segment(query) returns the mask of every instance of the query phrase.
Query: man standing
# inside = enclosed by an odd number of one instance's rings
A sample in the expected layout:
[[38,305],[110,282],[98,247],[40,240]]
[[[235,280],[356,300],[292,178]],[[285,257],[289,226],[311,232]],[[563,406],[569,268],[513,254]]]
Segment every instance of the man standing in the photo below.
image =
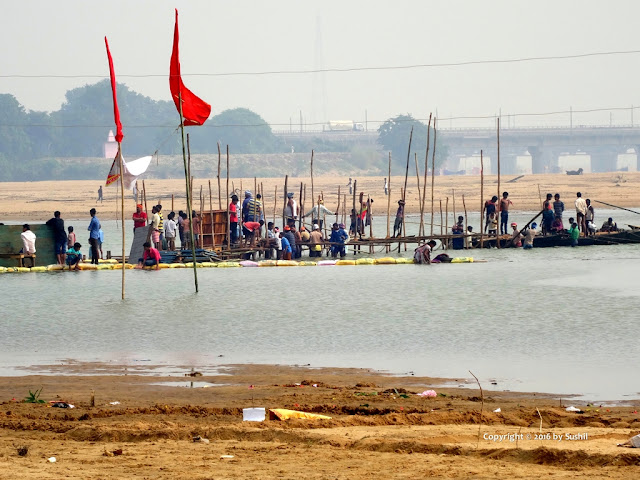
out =
[[349,193],[351,196],[353,188],[352,182],[352,178],[350,177],[347,185],[346,185],[349,189]]
[[57,263],[64,266],[65,262],[65,256],[67,241],[67,234],[65,228],[63,218],[62,220],[60,211],[54,211],[54,217],[47,221],[46,225],[50,227],[53,231],[54,237],[54,254],[56,255]]
[[145,227],[147,222],[147,214],[141,209],[143,208],[142,204],[136,204],[136,211],[133,213],[132,218],[134,222],[134,235],[135,233],[135,229]]
[[91,220],[87,230],[90,232],[89,242],[91,247],[91,264],[99,264],[98,241],[99,243],[100,236],[99,232],[101,227],[100,222],[96,214],[96,210],[97,209],[93,208],[90,210]]
[[243,222],[245,222],[249,221],[249,202],[251,202],[252,198],[252,193],[248,190],[247,190],[243,193],[245,193],[245,198],[242,203],[242,216]]
[[286,224],[290,226],[295,224],[298,214],[298,210],[296,201],[294,199],[294,192],[288,192],[287,195],[288,200],[285,208],[285,212]]
[[501,235],[509,233],[507,231],[509,209],[510,205],[513,205],[512,201],[508,197],[508,192],[503,192],[503,196],[500,202],[500,233]]
[[493,216],[490,220],[491,215],[496,213],[496,203],[499,197],[493,196],[490,200],[486,201],[484,206],[485,212],[485,223],[484,230],[486,234],[488,227],[490,223],[493,219]]
[[394,223],[394,228],[393,237],[401,236],[400,235],[402,232],[403,221],[404,215],[404,211],[405,201],[401,199],[398,202],[398,208],[396,213],[396,217]]
[[149,226],[149,231],[147,237],[148,241],[150,238],[155,248],[159,250],[160,234],[159,226],[160,224],[160,217],[157,211],[157,206],[153,206],[152,211],[151,222]]
[[103,201],[103,191],[102,186],[101,184],[98,190],[98,197],[96,201],[96,204],[98,201],[102,203]]
[[337,212],[333,212],[326,208],[323,203],[323,200],[319,197],[316,205],[307,213],[302,217],[305,218],[311,216],[313,225],[318,224],[322,230],[323,223],[323,219],[325,215],[337,215]]
[[575,205],[576,211],[576,222],[580,231],[582,232],[584,236],[587,236],[586,219],[587,205],[585,200],[582,197],[581,192],[577,192],[576,197]]
[[309,257],[321,257],[323,240],[324,241],[319,224],[313,224],[313,230],[310,234],[309,245]]
[[388,194],[388,183],[387,178],[384,178],[384,193],[386,197]]
[[237,243],[238,233],[238,207],[239,199],[237,195],[233,194],[231,197],[231,201],[229,205],[230,237],[231,247]]
[[247,205],[247,210],[245,215],[244,213],[244,222],[259,222],[262,218],[262,209],[261,194],[257,194],[255,199],[251,197]]
[[553,208],[554,210],[555,217],[559,217],[562,222],[562,216],[565,208],[564,203],[560,200],[560,196],[558,192],[554,196]]
[[344,258],[346,254],[345,243],[348,237],[344,229],[340,229],[338,223],[333,223],[332,230],[330,238],[331,245],[330,249],[332,258],[337,258],[338,254],[340,255],[340,258]]
[[162,205],[158,204],[157,206],[156,204],[156,210],[157,214],[159,217],[159,223],[158,227],[159,231],[159,245],[158,249],[161,250],[163,246],[164,230],[164,220],[162,212]]
[[595,212],[590,199],[586,199],[587,210],[586,211],[585,218],[586,230],[588,236],[592,233],[595,234],[596,229],[595,222]]

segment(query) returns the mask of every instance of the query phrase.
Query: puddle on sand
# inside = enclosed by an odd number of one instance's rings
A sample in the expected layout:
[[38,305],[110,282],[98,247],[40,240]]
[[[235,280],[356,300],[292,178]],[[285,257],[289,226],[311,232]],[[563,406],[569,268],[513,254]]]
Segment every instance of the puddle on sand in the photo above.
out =
[[226,386],[230,386],[232,384],[214,384],[209,382],[201,381],[167,381],[163,382],[150,383],[149,385],[162,386],[176,387],[191,388],[205,388]]

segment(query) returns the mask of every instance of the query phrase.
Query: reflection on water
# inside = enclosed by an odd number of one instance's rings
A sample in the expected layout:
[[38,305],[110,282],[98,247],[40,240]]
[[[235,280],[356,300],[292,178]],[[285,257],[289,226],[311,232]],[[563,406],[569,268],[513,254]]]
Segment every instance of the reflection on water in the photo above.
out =
[[2,274],[0,282],[6,301],[0,321],[0,367],[5,373],[16,366],[40,364],[63,359],[126,361],[143,358],[157,364],[188,365],[198,368],[244,362],[263,363],[308,364],[315,366],[353,366],[460,379],[469,378],[469,369],[487,385],[494,378],[499,389],[585,394],[589,399],[621,399],[638,396],[640,389],[633,363],[639,357],[637,313],[640,309],[638,270],[640,251],[640,245],[519,250],[484,250],[473,254],[488,263],[423,266],[408,265],[384,266],[211,269],[199,269],[200,294],[194,294],[192,270],[127,271],[127,300],[120,301],[120,271],[53,272],[42,274]]

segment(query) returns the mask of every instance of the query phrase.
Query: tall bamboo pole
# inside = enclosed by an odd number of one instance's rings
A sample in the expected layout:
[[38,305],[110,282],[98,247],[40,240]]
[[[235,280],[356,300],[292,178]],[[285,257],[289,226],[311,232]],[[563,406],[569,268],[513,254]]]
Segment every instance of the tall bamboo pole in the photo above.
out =
[[[229,209],[230,205],[229,186],[229,147],[227,144],[226,149],[226,209],[227,213],[226,217],[227,229],[226,227],[227,233],[227,247],[229,251],[231,250],[230,231],[230,213]],[[236,205],[236,214],[238,213]]]
[[[188,215],[190,226],[191,245],[194,277],[195,288],[196,294],[198,291],[197,267],[195,255],[194,240],[192,214],[191,201],[190,174],[187,163],[187,153],[185,147],[184,118],[183,116],[181,92],[179,92],[179,101],[180,125],[182,142],[183,160],[185,174],[186,188],[186,196]],[[188,145],[188,135],[187,137],[187,147]]]
[[[311,189],[311,194],[312,202],[315,206],[317,203],[314,193],[314,180],[313,169],[314,155],[314,151],[312,148],[310,166]],[[317,213],[318,219],[317,217],[318,221],[320,219],[319,214],[319,209]],[[313,222],[313,217],[312,220]]]
[[441,221],[440,225],[441,233],[441,238],[443,235],[443,214],[442,205],[442,201],[440,198],[439,202],[440,208],[440,213]]
[[424,236],[425,233],[424,228],[424,214],[426,199],[426,192],[428,169],[428,162],[430,142],[430,137],[431,123],[432,113],[430,113],[427,132],[427,142],[425,155],[424,176],[422,198],[422,202],[420,206],[420,218],[421,218],[419,231],[419,235]]
[[217,142],[218,156],[218,165],[217,176],[218,190],[219,210],[222,210],[221,195],[221,153],[220,144],[221,143]]
[[481,155],[481,168],[480,172],[481,176],[480,211],[480,247],[483,248],[484,220],[484,170],[483,153],[482,149],[480,153]]
[[[501,205],[502,203],[500,199],[502,198],[500,190],[500,182],[501,178],[500,167],[500,119],[498,116],[497,121],[497,173],[498,177],[497,182],[497,188],[498,206],[497,210],[498,214],[498,220],[501,227],[502,223],[501,218]],[[499,230],[496,230],[496,245],[499,250],[500,247],[500,239]]]
[[465,216],[465,229],[464,233],[465,239],[464,245],[466,249],[467,247],[467,241],[466,241],[468,237],[468,219],[466,205],[464,194],[462,194],[462,199]]
[[436,128],[437,118],[434,117],[434,124],[433,128],[434,132],[434,143],[432,155],[432,161],[431,184],[431,226],[430,235],[433,236],[434,209],[434,188],[435,166],[435,162],[436,140],[437,130]]
[[[446,197],[445,217],[445,232],[448,236],[449,231],[448,228],[448,211],[449,197]],[[448,238],[444,243],[444,249],[447,250],[448,248]],[[442,229],[442,224],[441,227]]]
[[275,228],[276,217],[277,205],[277,185],[275,186],[274,199],[274,203],[273,218],[273,222]]
[[[388,191],[387,200],[388,198],[387,207],[387,231],[386,238],[390,238],[390,208],[392,191],[391,182],[391,152],[389,152],[388,167]],[[388,252],[388,244],[387,246],[387,254]]]
[[298,219],[298,230],[299,232],[302,225],[303,205],[302,201],[303,197],[303,183],[301,180],[300,185],[299,198]]
[[[286,216],[285,211],[287,206],[288,198],[288,175],[285,176],[284,192],[284,196],[283,213],[282,212],[283,218],[283,230],[284,232],[284,227],[286,224]],[[293,211],[292,214],[293,216]]]
[[211,237],[211,244],[214,248],[215,246],[215,241],[214,222],[214,218],[212,204],[212,195],[211,180],[208,180],[209,192],[209,197],[210,215]]
[[171,210],[173,213],[174,209],[174,194],[172,194],[171,199]]
[[452,194],[453,212],[453,221],[454,225],[457,224],[457,219],[456,214],[457,214],[456,210],[455,197],[455,189],[452,189]]
[[336,223],[341,223],[339,222],[340,206],[341,195],[340,190],[340,184],[338,187],[338,202],[336,212]]
[[121,206],[121,214],[122,236],[122,274],[121,297],[124,301],[125,297],[125,240],[125,234],[124,211],[124,182],[123,178],[124,170],[124,163],[121,148],[121,142],[118,142],[118,150],[120,174]]
[[402,199],[405,201],[405,208],[403,208],[402,217],[402,229],[401,229],[403,236],[407,236],[406,235],[405,214],[407,189],[409,167],[411,146],[412,142],[413,127],[412,125],[410,136],[407,155],[407,159],[406,166],[404,187]]
[[[419,205],[423,204],[422,203],[422,194],[420,184],[420,175],[418,162],[417,157],[417,153],[414,153],[414,157],[416,170],[417,185],[418,193],[418,197]],[[422,213],[421,211],[420,225],[422,225]],[[420,234],[420,228],[419,230],[419,236]]]

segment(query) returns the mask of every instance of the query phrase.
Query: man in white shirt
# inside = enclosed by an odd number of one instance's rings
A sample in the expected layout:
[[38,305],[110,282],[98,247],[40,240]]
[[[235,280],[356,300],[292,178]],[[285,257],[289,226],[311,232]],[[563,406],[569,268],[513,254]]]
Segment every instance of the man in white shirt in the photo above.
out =
[[[35,244],[36,240],[36,236],[30,229],[30,225],[24,223],[23,228],[23,232],[21,233],[21,237],[23,245],[22,253],[31,255],[36,253],[36,249]],[[32,260],[33,267],[36,263]]]
[[577,196],[575,203],[577,217],[576,218],[576,222],[580,230],[584,236],[587,236],[586,216],[587,210],[587,206],[586,202],[582,197],[581,192],[577,192],[576,196]]

